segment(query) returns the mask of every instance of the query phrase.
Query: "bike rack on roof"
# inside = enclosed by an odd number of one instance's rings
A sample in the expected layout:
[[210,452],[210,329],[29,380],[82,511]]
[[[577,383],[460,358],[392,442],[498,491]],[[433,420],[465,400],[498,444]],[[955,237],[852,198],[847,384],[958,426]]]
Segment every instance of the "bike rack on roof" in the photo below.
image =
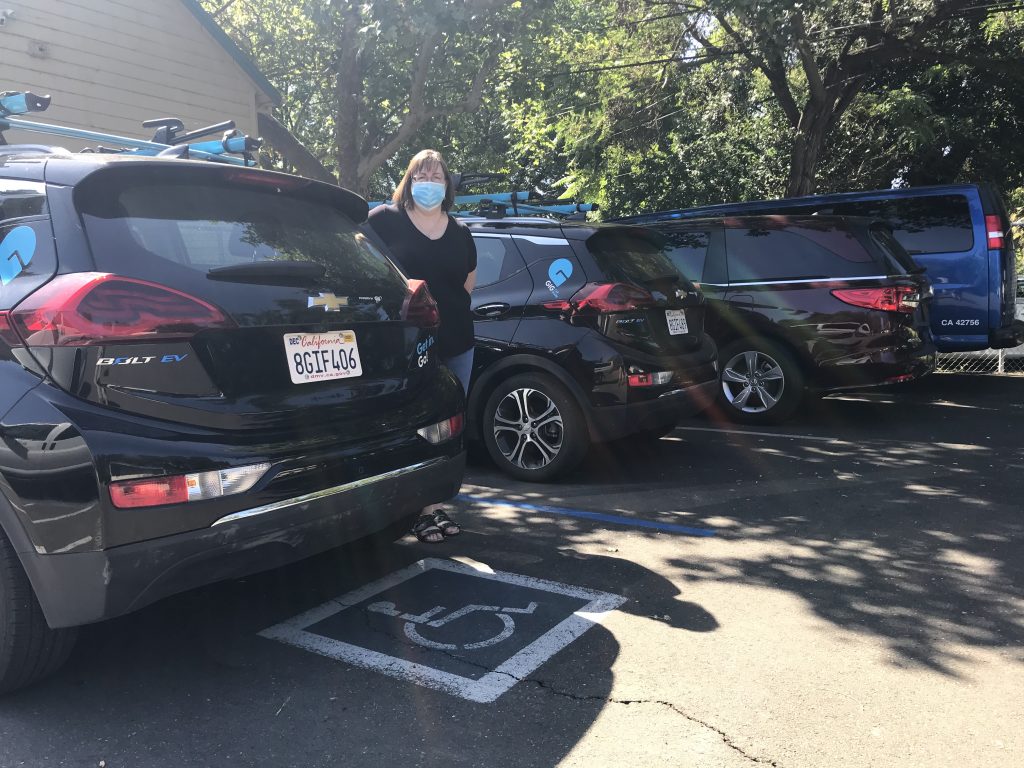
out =
[[[30,92],[0,92],[0,145],[6,144],[3,134],[5,130],[16,129],[31,132],[115,144],[114,149],[101,145],[83,152],[111,153],[189,159],[202,159],[254,167],[256,163],[252,155],[262,144],[262,139],[249,137],[236,130],[234,121],[227,121],[188,132],[184,132],[184,124],[179,118],[161,118],[143,121],[143,127],[156,127],[153,140],[149,141],[82,129],[54,125],[13,117],[31,112],[43,112],[50,106],[51,97],[38,95]],[[192,141],[221,131],[224,135],[218,140]],[[35,152],[40,149],[34,144]]]
[[[552,197],[540,196],[532,193],[512,190],[508,192],[488,193],[469,195],[457,195],[454,201],[456,206],[472,206],[471,210],[453,211],[452,215],[459,217],[474,217],[478,216],[491,219],[501,219],[507,216],[534,215],[558,216],[573,219],[584,218],[587,212],[598,210],[598,204],[573,202]],[[453,182],[457,191],[468,186],[487,182],[497,177],[491,174],[466,174],[452,173]],[[385,204],[385,202],[378,201],[369,203],[371,208]]]

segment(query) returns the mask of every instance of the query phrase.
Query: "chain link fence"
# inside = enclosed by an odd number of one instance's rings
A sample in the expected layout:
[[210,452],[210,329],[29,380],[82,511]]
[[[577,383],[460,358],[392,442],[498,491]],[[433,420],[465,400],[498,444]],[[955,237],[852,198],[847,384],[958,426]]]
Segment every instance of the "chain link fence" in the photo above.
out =
[[[955,373],[1008,374],[1024,374],[1024,345],[1001,350],[986,350],[975,352],[940,353],[937,357],[937,371]],[[1018,281],[1018,294],[1016,310],[1016,318],[1024,320],[1024,297],[1019,292],[1024,289],[1022,282],[1024,276],[1019,276]]]

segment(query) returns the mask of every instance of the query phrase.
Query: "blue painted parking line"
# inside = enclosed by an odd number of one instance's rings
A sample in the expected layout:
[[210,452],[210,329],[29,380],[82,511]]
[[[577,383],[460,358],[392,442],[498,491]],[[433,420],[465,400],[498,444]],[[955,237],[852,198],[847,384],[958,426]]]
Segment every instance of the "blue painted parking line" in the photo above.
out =
[[537,505],[500,498],[466,494],[460,494],[456,499],[473,503],[495,504],[524,510],[584,519],[633,527],[653,529],[668,532],[701,537],[711,537],[717,535],[714,530],[679,525],[604,513],[545,505]]

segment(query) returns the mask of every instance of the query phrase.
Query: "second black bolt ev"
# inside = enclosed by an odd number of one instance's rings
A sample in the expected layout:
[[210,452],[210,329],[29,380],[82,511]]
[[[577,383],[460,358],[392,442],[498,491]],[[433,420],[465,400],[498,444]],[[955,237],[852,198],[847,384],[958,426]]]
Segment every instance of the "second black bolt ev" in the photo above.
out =
[[640,228],[513,218],[471,222],[469,226],[478,250],[477,284],[471,304],[475,317],[476,353],[468,406],[472,437],[481,441],[499,468],[518,479],[548,480],[571,469],[581,460],[591,442],[638,436],[660,436],[669,432],[679,419],[708,405],[714,398],[717,378],[715,345],[704,332],[705,301],[700,293],[664,255],[659,237]]
[[76,626],[120,615],[182,590],[274,567],[373,534],[398,537],[423,505],[448,499],[459,489],[464,465],[461,387],[430,350],[439,318],[425,285],[407,279],[357,231],[368,210],[364,200],[340,188],[287,175],[213,163],[11,147],[0,148],[0,248],[3,266],[0,303],[0,692],[12,690],[55,670],[68,655]]

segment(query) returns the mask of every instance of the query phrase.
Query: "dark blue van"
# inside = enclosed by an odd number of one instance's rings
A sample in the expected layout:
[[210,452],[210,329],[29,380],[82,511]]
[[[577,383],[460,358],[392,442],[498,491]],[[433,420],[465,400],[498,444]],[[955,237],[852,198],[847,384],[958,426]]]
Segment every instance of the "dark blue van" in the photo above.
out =
[[643,224],[696,217],[766,214],[829,214],[870,217],[888,222],[896,239],[926,271],[935,292],[931,307],[931,326],[938,351],[962,351],[1012,347],[1024,342],[1024,323],[1014,317],[1016,285],[1015,262],[1007,210],[996,188],[987,184],[956,184],[948,185],[845,193],[716,205],[641,215],[619,220],[624,223]]

